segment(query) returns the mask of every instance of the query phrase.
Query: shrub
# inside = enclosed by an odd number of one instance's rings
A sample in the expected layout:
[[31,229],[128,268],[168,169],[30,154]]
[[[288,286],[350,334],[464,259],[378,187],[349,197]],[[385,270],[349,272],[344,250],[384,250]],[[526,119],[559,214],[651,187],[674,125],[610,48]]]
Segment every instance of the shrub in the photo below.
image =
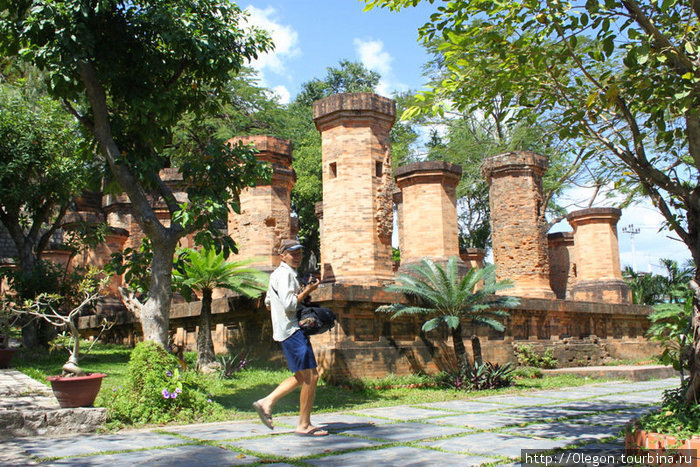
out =
[[638,427],[650,432],[661,433],[675,436],[679,439],[688,439],[693,436],[700,436],[700,405],[694,403],[689,405],[685,399],[685,394],[687,390],[688,380],[686,380],[680,387],[664,391],[663,402],[660,408],[656,411],[648,413],[641,417],[637,423]]
[[129,424],[162,423],[173,421],[191,421],[200,419],[205,415],[209,415],[222,408],[210,399],[202,376],[190,371],[181,371],[178,359],[172,354],[153,342],[144,342],[138,344],[132,352],[127,371],[127,384],[114,390],[112,400],[108,402],[108,416],[111,421]]
[[528,366],[536,368],[552,369],[557,367],[558,362],[553,354],[553,350],[550,348],[545,349],[544,352],[540,353],[535,352],[532,345],[514,345],[514,351],[519,363],[524,366]]
[[242,351],[242,352],[236,354],[229,349],[229,353],[225,355],[222,355],[217,358],[221,366],[221,370],[219,372],[219,379],[229,379],[234,378],[235,374],[245,369],[246,365],[248,364],[247,353]]
[[443,372],[436,376],[436,381],[440,386],[452,388],[465,391],[474,390],[495,389],[512,385],[513,377],[513,367],[508,363],[501,365],[497,363],[485,362],[483,364],[465,365],[457,372]]

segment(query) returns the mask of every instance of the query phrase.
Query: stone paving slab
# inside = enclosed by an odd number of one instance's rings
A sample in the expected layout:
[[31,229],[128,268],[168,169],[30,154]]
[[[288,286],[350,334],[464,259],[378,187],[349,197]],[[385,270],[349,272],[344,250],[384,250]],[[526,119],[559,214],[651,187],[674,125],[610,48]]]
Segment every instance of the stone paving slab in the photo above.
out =
[[618,412],[613,412],[603,413],[576,418],[573,418],[566,420],[572,423],[577,423],[593,425],[600,425],[623,426],[633,419],[638,417],[645,412],[629,411],[620,411]]
[[224,444],[237,448],[242,448],[259,454],[292,458],[306,457],[325,453],[381,446],[385,442],[337,435],[331,435],[320,438],[302,437],[291,434],[285,434],[277,436],[229,442]]
[[[384,423],[393,423],[392,421],[381,418],[371,417],[365,417],[360,414],[336,413],[325,413],[315,414],[312,414],[312,423],[316,426],[321,426],[332,431],[336,431],[351,427]],[[286,416],[282,417],[274,417],[274,422],[276,426],[275,431],[277,431],[279,425],[287,425],[291,427],[296,427],[298,422],[298,416]]]
[[449,427],[420,423],[395,423],[397,424],[366,426],[362,426],[345,430],[339,433],[396,442],[407,442],[452,435],[469,431],[462,428]]
[[563,447],[571,443],[566,440],[536,439],[512,434],[483,432],[475,434],[423,443],[420,444],[427,446],[451,452],[460,453],[479,454],[489,456],[502,456],[511,458],[520,457],[522,449],[553,449]]
[[373,467],[391,467],[400,466],[405,467],[430,465],[435,466],[443,465],[448,466],[465,466],[478,465],[495,461],[496,459],[483,456],[473,456],[442,452],[428,449],[400,446],[383,449],[379,452],[374,450],[366,451],[356,451],[349,453],[305,461],[312,465],[347,467],[365,467],[369,465]]
[[561,399],[555,398],[551,396],[547,397],[532,396],[528,394],[529,395],[506,395],[488,396],[484,398],[477,399],[477,401],[492,402],[502,405],[513,406],[530,406],[549,405],[562,402]]
[[397,407],[386,407],[363,410],[363,414],[397,420],[408,421],[406,420],[426,419],[432,417],[437,417],[446,415],[448,412],[441,410],[426,409],[415,407],[399,406]]
[[155,467],[188,467],[199,465],[210,467],[222,467],[234,465],[244,465],[259,462],[259,458],[219,447],[199,445],[189,445],[162,449],[115,454],[63,459],[51,462],[49,466],[94,467],[142,466]]
[[192,425],[177,427],[164,427],[162,431],[200,440],[208,440],[212,441],[225,440],[231,440],[239,438],[262,436],[272,434],[288,433],[293,431],[293,429],[278,426],[272,431],[262,424],[263,423],[249,422],[231,422],[214,424]]
[[611,395],[595,398],[596,401],[610,402],[615,403],[637,404],[639,405],[660,403],[662,399],[662,395],[655,391],[649,392]]
[[34,439],[28,438],[13,441],[22,447],[28,454],[42,458],[65,457],[92,454],[105,451],[121,451],[152,448],[163,446],[169,446],[188,443],[187,441],[177,437],[150,432],[135,431],[123,434],[97,435],[84,435],[76,437]]
[[628,409],[634,406],[632,404],[627,404],[620,402],[603,401],[596,399],[587,399],[589,400],[573,401],[558,405],[559,407],[576,410],[584,412],[602,412]]
[[576,424],[566,421],[567,422],[557,422],[537,424],[533,424],[522,427],[514,427],[506,428],[502,433],[512,433],[518,435],[527,435],[550,439],[555,438],[573,441],[598,440],[610,437],[618,436],[621,428],[620,426],[607,426]]
[[519,407],[513,408],[498,412],[499,415],[509,417],[519,418],[529,422],[537,420],[558,419],[566,417],[570,417],[583,415],[584,411],[555,405],[553,406]]
[[441,409],[463,412],[477,413],[482,412],[487,412],[497,410],[501,410],[502,406],[496,403],[490,402],[473,401],[463,400],[454,400],[452,401],[447,401],[419,404],[415,405],[418,407]]
[[430,423],[438,425],[445,425],[460,426],[483,430],[498,428],[511,425],[518,425],[526,422],[525,418],[521,416],[505,416],[499,413],[480,413],[476,414],[467,414],[436,418],[425,420],[426,423]]

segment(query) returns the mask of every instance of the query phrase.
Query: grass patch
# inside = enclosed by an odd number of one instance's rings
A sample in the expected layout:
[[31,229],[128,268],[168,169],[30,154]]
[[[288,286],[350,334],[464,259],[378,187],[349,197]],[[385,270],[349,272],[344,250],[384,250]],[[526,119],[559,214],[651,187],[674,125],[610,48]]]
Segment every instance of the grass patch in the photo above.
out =
[[[434,387],[432,377],[424,375],[397,376],[392,375],[379,379],[353,380],[344,385],[338,386],[321,381],[316,393],[314,412],[359,411],[369,408],[426,403],[470,398],[498,394],[508,394],[532,390],[585,385],[607,380],[568,375],[536,375],[535,371],[520,370],[512,386],[495,390],[467,391]],[[214,375],[206,378],[207,389],[212,400],[224,408],[205,421],[248,419],[256,418],[252,403],[272,391],[277,385],[292,374],[285,368],[265,365],[255,362],[236,374],[230,379],[221,379]],[[123,346],[99,343],[81,360],[81,367],[90,372],[101,372],[107,374],[96,402],[96,406],[104,406],[112,398],[113,390],[125,383],[131,349]],[[15,355],[13,362],[15,368],[45,384],[47,376],[58,374],[67,357],[64,352],[20,352]],[[275,409],[275,415],[298,413],[298,390],[279,402]]]

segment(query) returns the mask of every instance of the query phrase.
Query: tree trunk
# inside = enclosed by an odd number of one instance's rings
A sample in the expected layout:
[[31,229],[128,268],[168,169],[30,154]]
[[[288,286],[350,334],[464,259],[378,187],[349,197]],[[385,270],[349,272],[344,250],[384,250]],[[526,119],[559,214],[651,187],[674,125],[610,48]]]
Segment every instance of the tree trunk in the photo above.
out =
[[481,366],[483,362],[481,346],[479,337],[476,335],[472,335],[471,340],[472,350],[474,361],[475,366]]
[[211,335],[211,316],[212,294],[212,290],[206,288],[202,290],[202,297],[198,332],[197,335],[197,350],[198,354],[197,361],[197,368],[201,370],[205,366],[214,362],[215,358],[213,343]]
[[165,348],[168,342],[169,318],[172,295],[171,275],[176,242],[160,243],[153,242],[153,259],[151,265],[151,276],[148,297],[141,311],[141,322],[144,340],[155,342]]
[[462,334],[462,327],[461,322],[455,329],[451,329],[451,333],[453,342],[453,346],[458,366],[458,370],[469,366],[469,364],[463,339]]
[[689,344],[691,347],[689,362],[689,384],[685,396],[687,404],[697,404],[700,393],[700,281],[698,278],[698,273],[696,273],[696,278],[690,283],[694,293],[693,300],[693,310],[691,320],[691,333],[689,337]]
[[685,396],[686,402],[689,404],[697,403],[700,395],[700,187],[696,187],[691,194],[687,212],[687,216],[688,234],[686,244],[688,245],[696,267],[695,277],[689,284],[694,293],[693,298],[693,310],[691,320],[691,333],[689,336],[690,356],[688,364],[689,368],[689,384]]

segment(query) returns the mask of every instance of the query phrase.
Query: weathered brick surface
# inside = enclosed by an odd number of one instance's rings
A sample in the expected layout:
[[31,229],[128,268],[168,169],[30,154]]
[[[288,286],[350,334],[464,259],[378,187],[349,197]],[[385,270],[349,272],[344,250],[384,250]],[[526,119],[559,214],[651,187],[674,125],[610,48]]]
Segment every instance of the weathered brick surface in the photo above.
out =
[[389,133],[395,118],[395,106],[394,101],[369,93],[335,95],[314,103],[314,121],[322,137],[323,191],[323,227],[321,241],[322,278],[324,282],[368,284],[380,284],[393,280],[391,238],[392,228],[391,213],[393,208],[392,199],[390,138]]
[[291,165],[292,161],[291,142],[270,136],[235,137],[229,142],[234,143],[239,141],[245,144],[252,144],[258,149],[258,159],[272,165],[273,173],[269,184],[260,182],[256,187],[248,187],[240,193],[240,215],[230,210],[228,218],[228,233],[239,246],[239,253],[235,256],[235,260],[255,258],[260,258],[252,265],[269,272],[279,265],[279,256],[277,252],[282,239],[290,238],[292,229],[291,220],[290,196],[296,177]]
[[492,237],[494,260],[497,266],[497,279],[513,279],[514,287],[506,292],[516,296],[532,297],[555,298],[549,283],[549,265],[546,238],[545,206],[543,206],[542,185],[541,178],[547,166],[547,159],[543,156],[529,151],[519,151],[492,156],[484,160],[481,171],[490,185],[490,202]]
[[621,213],[618,208],[590,208],[573,212],[568,215],[567,219],[574,229],[574,243],[576,262],[576,283],[571,290],[571,298],[577,300],[602,301],[616,303],[632,303],[632,297],[631,290],[622,279],[620,264],[618,239],[616,226]]
[[401,261],[403,269],[426,258],[442,262],[453,256],[459,258],[459,246],[456,201],[456,187],[460,179],[462,170],[460,166],[442,161],[428,161],[409,164],[396,169],[395,174],[396,182],[401,191],[402,197],[400,234],[402,238]]
[[558,299],[564,299],[571,298],[571,287],[574,285],[576,277],[575,272],[575,266],[574,237],[572,232],[558,232],[547,235],[550,266],[550,284],[554,293]]

